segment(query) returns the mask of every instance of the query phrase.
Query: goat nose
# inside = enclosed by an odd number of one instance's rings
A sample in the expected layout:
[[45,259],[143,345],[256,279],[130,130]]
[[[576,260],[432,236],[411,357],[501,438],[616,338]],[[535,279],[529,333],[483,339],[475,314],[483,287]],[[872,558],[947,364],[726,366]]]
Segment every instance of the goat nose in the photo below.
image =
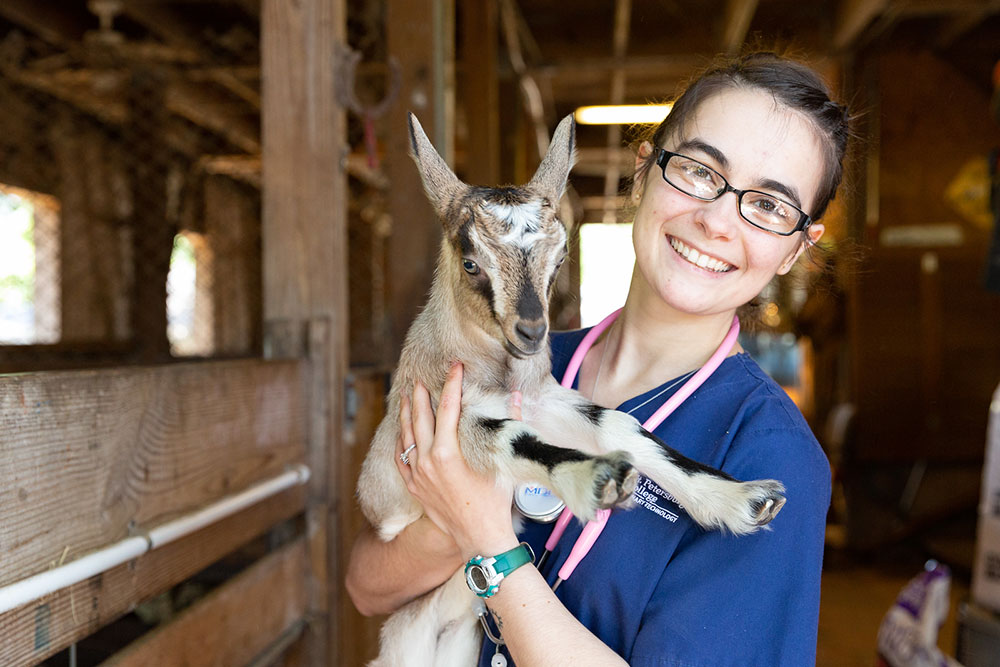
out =
[[515,327],[516,332],[522,342],[532,345],[537,345],[542,339],[546,333],[547,327],[545,321],[520,321]]

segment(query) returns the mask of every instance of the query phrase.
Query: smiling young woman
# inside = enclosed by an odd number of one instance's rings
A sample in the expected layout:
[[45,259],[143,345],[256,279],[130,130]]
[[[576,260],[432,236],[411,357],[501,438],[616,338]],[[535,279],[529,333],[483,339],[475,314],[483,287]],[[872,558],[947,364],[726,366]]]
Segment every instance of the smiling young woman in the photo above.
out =
[[[692,458],[742,479],[774,478],[784,483],[788,502],[766,531],[739,538],[698,528],[669,494],[644,478],[636,490],[637,508],[613,512],[601,536],[568,581],[550,590],[582,527],[571,524],[542,569],[519,567],[486,602],[502,633],[503,649],[485,640],[480,665],[489,665],[498,652],[522,666],[548,664],[713,665],[814,665],[825,518],[830,496],[830,469],[822,450],[792,401],[737,345],[701,386],[655,429],[655,434]],[[623,410],[644,423],[720,346],[734,320],[775,275],[788,272],[803,250],[823,236],[821,218],[840,181],[848,131],[848,114],[811,69],[773,54],[757,53],[729,61],[705,71],[676,101],[671,113],[639,148],[633,190],[636,265],[625,305],[620,315],[587,352],[573,386],[602,406]],[[401,424],[435,473],[410,487],[430,518],[385,544],[364,532],[355,544],[347,585],[359,608],[384,612],[438,585],[472,554],[494,556],[524,540],[540,554],[551,527],[529,521],[516,536],[509,520],[510,492],[472,474],[459,455],[455,405],[461,394],[460,369],[447,384],[437,419],[419,388],[412,406],[404,404]],[[560,379],[586,331],[555,334],[551,341],[554,374]]]

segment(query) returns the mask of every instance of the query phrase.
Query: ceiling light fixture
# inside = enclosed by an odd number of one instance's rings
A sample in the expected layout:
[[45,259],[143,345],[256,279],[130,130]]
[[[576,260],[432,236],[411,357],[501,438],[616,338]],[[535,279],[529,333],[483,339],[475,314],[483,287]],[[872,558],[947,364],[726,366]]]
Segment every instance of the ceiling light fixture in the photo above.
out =
[[647,104],[645,105],[623,105],[585,106],[577,108],[574,113],[576,122],[585,125],[630,124],[645,123],[660,123],[671,110],[673,104]]

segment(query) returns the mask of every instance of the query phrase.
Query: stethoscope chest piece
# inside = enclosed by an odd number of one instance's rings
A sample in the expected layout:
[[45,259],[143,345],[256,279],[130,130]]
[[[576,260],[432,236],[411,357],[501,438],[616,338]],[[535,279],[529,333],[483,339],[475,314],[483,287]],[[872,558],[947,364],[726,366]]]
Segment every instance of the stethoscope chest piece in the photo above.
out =
[[547,488],[539,484],[533,483],[522,483],[517,486],[514,493],[514,503],[516,508],[524,517],[540,523],[550,523],[556,520],[566,505]]

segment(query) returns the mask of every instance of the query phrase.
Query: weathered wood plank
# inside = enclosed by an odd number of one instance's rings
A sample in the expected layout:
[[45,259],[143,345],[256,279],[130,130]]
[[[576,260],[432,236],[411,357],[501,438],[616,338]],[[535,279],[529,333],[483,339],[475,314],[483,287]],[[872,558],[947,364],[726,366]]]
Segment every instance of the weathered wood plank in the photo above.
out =
[[[357,368],[352,370],[350,381],[354,394],[355,411],[345,430],[345,444],[342,455],[343,481],[340,487],[338,503],[339,533],[338,546],[342,562],[346,564],[355,538],[364,523],[364,518],[358,506],[355,494],[358,476],[370,442],[385,413],[385,397],[389,381],[389,372],[372,369]],[[349,597],[344,595],[338,612],[342,628],[342,634],[346,639],[340,648],[339,654],[343,665],[364,665],[377,656],[379,630],[386,617],[363,617],[354,607]]]
[[262,652],[285,631],[293,627],[305,615],[307,594],[306,589],[307,555],[305,539],[299,539],[265,558],[182,613],[171,623],[144,636],[105,662],[102,667],[144,667],[155,664],[161,667],[236,666],[245,665]]
[[496,3],[471,0],[460,0],[463,23],[461,53],[463,67],[457,96],[464,105],[468,133],[463,178],[470,183],[485,185],[500,184],[500,117],[498,60],[499,40],[498,13]]
[[99,371],[59,372],[0,376],[0,503],[4,518],[0,525],[0,586],[15,581],[123,538],[131,529],[158,523],[281,472],[286,464],[305,460],[303,383],[298,362],[232,361]]
[[263,533],[270,527],[301,512],[305,504],[305,488],[299,485],[235,514],[224,522],[210,526],[146,554],[140,558],[29,604],[0,615],[0,665],[11,667],[36,664],[125,614],[139,603],[188,578]]
[[[308,349],[309,389],[308,445],[310,465],[317,467],[310,481],[307,521],[313,566],[307,573],[316,589],[309,601],[310,626],[304,636],[303,657],[307,664],[336,664],[335,652],[340,640],[338,620],[327,611],[338,609],[343,577],[335,546],[338,528],[331,508],[339,480],[340,463],[337,448],[343,421],[343,384],[347,355],[348,298],[347,289],[347,154],[345,110],[337,103],[337,52],[346,43],[347,7],[345,0],[263,0],[260,5],[261,27],[262,212],[263,316],[267,333],[266,354],[283,354],[304,347]],[[323,321],[324,332],[311,325]],[[291,335],[275,336],[281,330]]]
[[385,173],[392,185],[388,193],[387,211],[392,221],[391,233],[386,240],[386,265],[391,268],[387,274],[386,308],[391,318],[389,343],[378,363],[394,363],[408,328],[424,302],[431,283],[433,266],[441,238],[440,224],[427,200],[417,171],[410,160],[397,158],[408,154],[410,144],[406,114],[409,109],[416,114],[437,148],[448,161],[448,151],[442,140],[451,128],[438,127],[435,118],[448,116],[445,101],[434,96],[435,58],[435,26],[431,19],[435,14],[435,4],[434,0],[390,0],[386,5],[386,37],[388,49],[400,63],[402,83],[399,99],[408,103],[392,105],[383,120],[386,155],[392,157],[384,162]]

